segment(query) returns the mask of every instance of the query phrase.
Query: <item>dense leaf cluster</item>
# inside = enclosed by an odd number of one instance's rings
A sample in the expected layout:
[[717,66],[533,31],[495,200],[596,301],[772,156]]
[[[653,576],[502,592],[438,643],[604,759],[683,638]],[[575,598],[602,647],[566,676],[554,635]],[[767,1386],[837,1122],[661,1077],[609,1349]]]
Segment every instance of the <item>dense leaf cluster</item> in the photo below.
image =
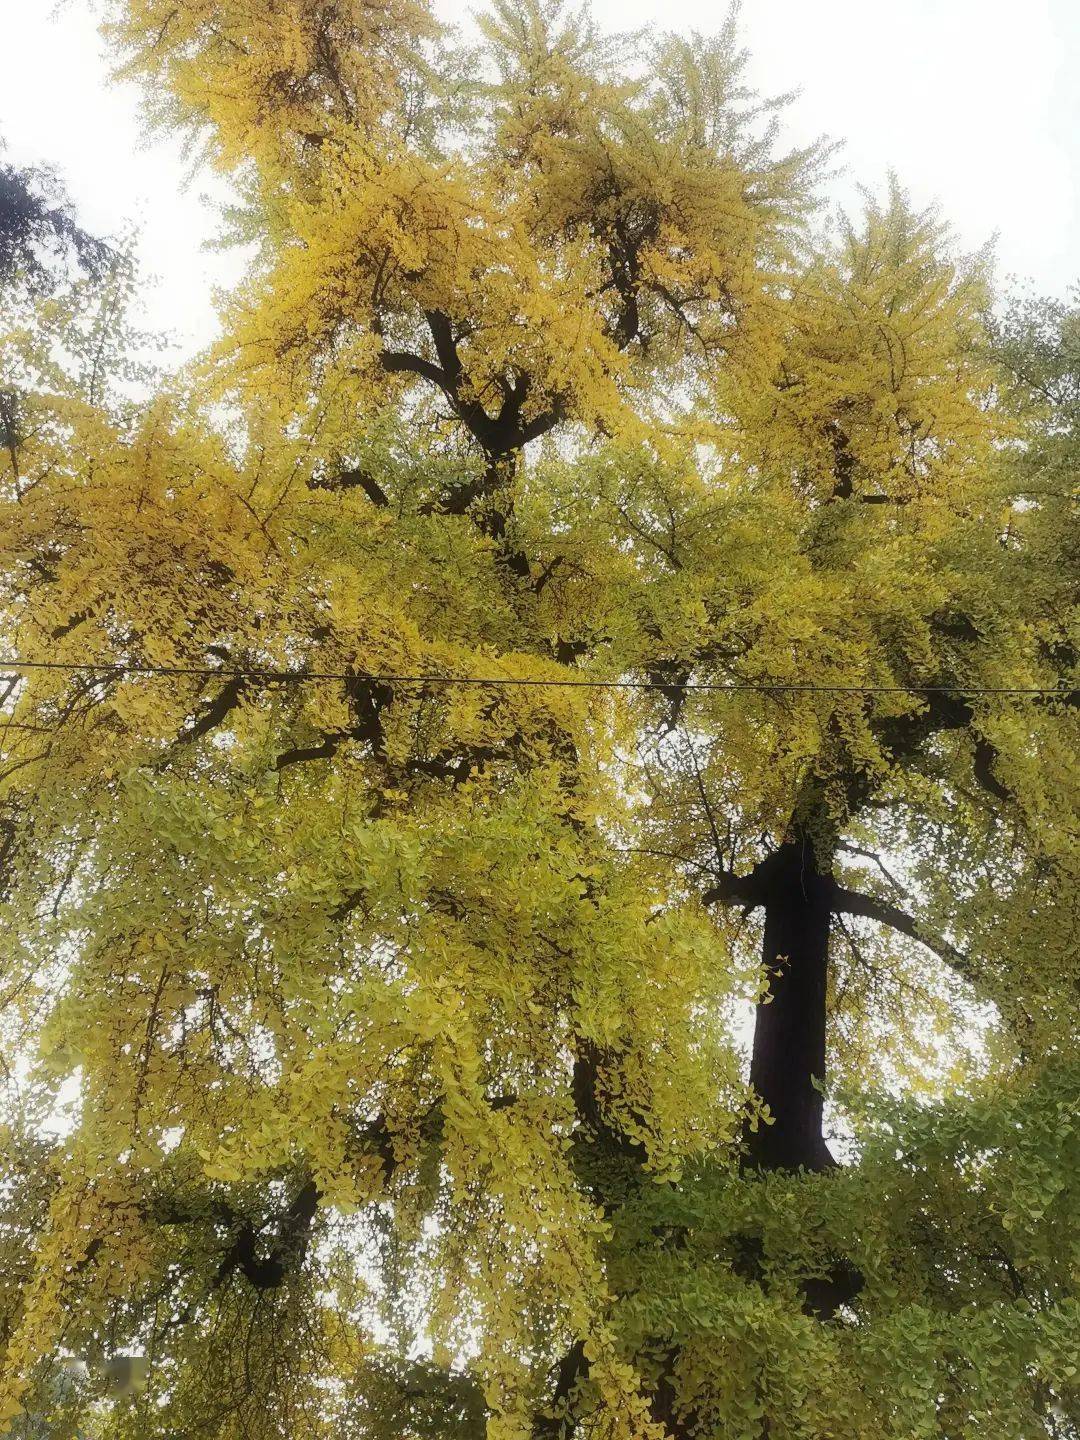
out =
[[[21,1436],[561,1440],[1069,1439],[1080,1434],[1076,886],[1077,322],[1068,305],[998,307],[981,257],[957,257],[935,216],[914,213],[899,188],[831,230],[814,208],[824,152],[780,153],[773,105],[748,93],[733,25],[714,40],[652,39],[646,55],[537,5],[498,0],[472,47],[411,0],[115,0],[110,34],[159,122],[184,128],[237,187],[231,234],[253,245],[250,275],[222,304],[223,340],[182,374],[146,378],[126,316],[136,280],[120,263],[18,304],[0,332],[0,396],[14,396],[0,463],[0,615],[10,652],[54,668],[12,670],[0,688],[0,1026],[5,1082],[0,1234],[0,1421]],[[30,283],[36,251],[11,253]]]

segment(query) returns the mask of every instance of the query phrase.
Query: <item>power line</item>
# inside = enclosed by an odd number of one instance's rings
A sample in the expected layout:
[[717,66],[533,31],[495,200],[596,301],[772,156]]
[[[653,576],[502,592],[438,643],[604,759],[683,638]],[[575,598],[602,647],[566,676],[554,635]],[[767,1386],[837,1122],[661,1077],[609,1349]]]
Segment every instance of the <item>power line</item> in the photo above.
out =
[[228,667],[164,666],[111,662],[70,662],[35,660],[13,657],[0,659],[0,666],[17,672],[37,670],[92,674],[170,676],[258,681],[268,685],[332,681],[411,685],[431,685],[481,687],[531,687],[655,691],[667,693],[674,689],[707,693],[744,692],[771,693],[996,695],[1030,697],[1054,697],[1074,701],[1079,692],[1061,687],[997,687],[949,685],[872,685],[840,684],[826,685],[781,681],[689,682],[641,680],[601,680],[581,678],[540,678],[501,676],[465,676],[438,674],[392,674],[361,671],[351,672],[301,671]]

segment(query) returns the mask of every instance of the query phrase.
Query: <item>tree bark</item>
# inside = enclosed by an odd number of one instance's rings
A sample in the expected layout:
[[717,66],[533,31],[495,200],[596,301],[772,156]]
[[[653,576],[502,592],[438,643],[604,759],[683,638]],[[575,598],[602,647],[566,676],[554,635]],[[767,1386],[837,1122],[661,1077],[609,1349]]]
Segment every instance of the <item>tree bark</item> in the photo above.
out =
[[750,1077],[755,1092],[767,1106],[773,1121],[747,1133],[748,1163],[760,1169],[825,1169],[835,1164],[822,1135],[823,1097],[820,1088],[825,1076],[828,958],[833,881],[819,858],[813,841],[805,832],[785,842],[766,864],[762,961],[770,976],[767,993],[757,1008]]

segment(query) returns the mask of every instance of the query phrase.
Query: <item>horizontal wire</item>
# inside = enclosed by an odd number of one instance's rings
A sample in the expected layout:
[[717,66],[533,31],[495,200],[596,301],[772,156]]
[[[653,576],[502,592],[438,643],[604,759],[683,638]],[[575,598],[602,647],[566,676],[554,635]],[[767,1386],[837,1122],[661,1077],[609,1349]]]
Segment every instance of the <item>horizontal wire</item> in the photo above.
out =
[[161,666],[106,662],[63,662],[0,657],[0,669],[143,675],[186,676],[199,678],[248,679],[274,684],[364,680],[374,683],[393,684],[498,687],[534,687],[656,691],[667,693],[674,689],[707,693],[740,692],[765,692],[849,694],[929,694],[1055,697],[1072,700],[1080,692],[1062,687],[997,687],[949,685],[898,685],[818,684],[778,681],[688,682],[515,677],[507,676],[458,676],[435,674],[390,674],[370,672],[323,672],[223,667]]

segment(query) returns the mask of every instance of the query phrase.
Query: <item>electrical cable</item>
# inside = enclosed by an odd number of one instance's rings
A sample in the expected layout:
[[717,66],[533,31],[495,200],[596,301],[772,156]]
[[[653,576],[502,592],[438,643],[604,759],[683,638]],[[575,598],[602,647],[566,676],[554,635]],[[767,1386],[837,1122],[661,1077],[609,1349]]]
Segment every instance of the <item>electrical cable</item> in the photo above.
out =
[[436,674],[396,674],[365,672],[296,671],[233,667],[163,666],[110,662],[63,662],[0,657],[0,670],[28,671],[37,670],[95,674],[191,677],[257,681],[268,685],[332,681],[408,685],[577,688],[602,690],[679,691],[714,693],[761,692],[848,694],[910,694],[987,695],[1029,697],[1054,697],[1074,703],[1080,692],[1063,687],[999,687],[948,685],[899,685],[815,684],[775,680],[755,681],[694,682],[493,676],[467,676]]

